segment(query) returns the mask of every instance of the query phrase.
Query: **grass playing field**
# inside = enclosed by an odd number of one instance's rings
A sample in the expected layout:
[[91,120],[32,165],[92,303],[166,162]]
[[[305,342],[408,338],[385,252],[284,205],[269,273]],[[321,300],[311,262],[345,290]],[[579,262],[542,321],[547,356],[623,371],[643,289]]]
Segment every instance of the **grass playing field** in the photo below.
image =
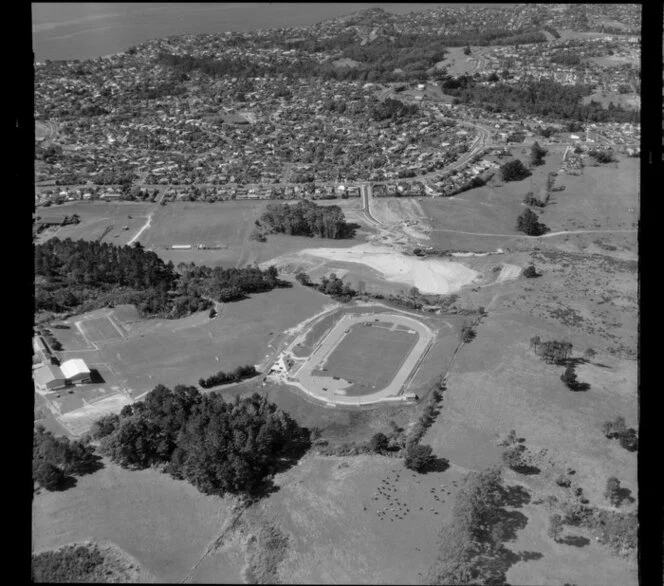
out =
[[123,338],[124,334],[118,325],[117,327],[109,317],[100,317],[98,318],[80,321],[80,325],[89,341],[94,342],[103,342],[109,340],[114,340]]
[[376,327],[360,324],[352,327],[338,345],[327,358],[312,374],[322,376],[338,377],[353,383],[346,390],[348,395],[364,395],[386,387],[398,372],[407,356],[417,341],[418,335],[388,328],[391,324]]

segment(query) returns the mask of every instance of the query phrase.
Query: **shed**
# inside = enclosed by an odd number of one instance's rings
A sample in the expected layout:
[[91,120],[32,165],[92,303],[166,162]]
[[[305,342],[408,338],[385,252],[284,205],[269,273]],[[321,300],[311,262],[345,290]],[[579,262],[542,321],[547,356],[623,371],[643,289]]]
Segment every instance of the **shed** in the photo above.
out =
[[75,384],[82,384],[90,381],[91,377],[91,372],[83,360],[78,358],[76,359],[71,359],[64,362],[61,366],[61,370],[68,382]]
[[66,377],[59,367],[52,365],[44,365],[34,371],[34,380],[39,388],[44,391],[51,391],[66,387]]

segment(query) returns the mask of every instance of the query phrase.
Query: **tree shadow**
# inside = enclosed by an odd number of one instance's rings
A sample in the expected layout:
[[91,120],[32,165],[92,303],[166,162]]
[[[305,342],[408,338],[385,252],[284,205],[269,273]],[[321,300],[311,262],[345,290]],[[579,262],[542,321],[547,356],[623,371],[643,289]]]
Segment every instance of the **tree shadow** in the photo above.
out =
[[362,228],[360,224],[352,222],[348,222],[342,227],[340,236],[343,238],[353,238],[358,230]]
[[518,508],[530,503],[531,499],[530,493],[525,488],[520,485],[516,485],[512,486],[504,486],[501,495],[502,499],[501,504],[508,506]]
[[517,532],[525,528],[528,522],[528,517],[520,511],[511,511],[504,509],[498,509],[495,513],[493,524],[494,531],[498,534],[500,541],[514,541],[517,537]]
[[537,475],[542,471],[538,467],[526,464],[521,464],[513,467],[512,468],[514,471],[520,474],[529,476],[532,475]]
[[594,366],[607,369],[611,369],[611,367],[602,363],[600,363],[594,362],[593,365]]
[[575,382],[577,383],[572,383],[568,385],[569,389],[573,392],[584,392],[590,390],[591,386],[589,383],[585,382]]
[[576,357],[572,358],[562,359],[555,362],[561,366],[571,366],[575,367],[582,364],[585,364],[589,361],[583,357]]
[[443,472],[447,470],[450,466],[449,462],[447,459],[440,457],[436,457],[423,471],[422,469],[421,473],[426,474],[430,472]]
[[620,505],[624,502],[631,504],[635,502],[635,498],[631,494],[631,490],[624,487],[622,487],[617,490],[616,500]]
[[50,489],[46,489],[47,491],[52,492],[63,492],[77,485],[77,479],[73,476],[69,475],[64,477],[57,487]]
[[590,540],[588,538],[581,536],[567,536],[558,540],[558,543],[565,544],[563,545],[568,545],[581,548],[586,546],[590,544]]

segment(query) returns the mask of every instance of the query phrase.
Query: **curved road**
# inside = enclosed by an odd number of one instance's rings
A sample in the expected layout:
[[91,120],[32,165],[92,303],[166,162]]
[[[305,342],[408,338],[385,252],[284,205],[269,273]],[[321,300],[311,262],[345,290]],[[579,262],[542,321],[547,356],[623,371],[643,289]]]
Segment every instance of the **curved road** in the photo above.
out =
[[562,235],[571,234],[596,233],[635,233],[639,231],[635,229],[592,230],[584,230],[564,231],[552,232],[538,236],[529,236],[525,234],[506,234],[484,233],[480,233],[447,229],[435,229],[431,232],[443,232],[478,236],[501,237],[513,237],[540,238],[544,238]]

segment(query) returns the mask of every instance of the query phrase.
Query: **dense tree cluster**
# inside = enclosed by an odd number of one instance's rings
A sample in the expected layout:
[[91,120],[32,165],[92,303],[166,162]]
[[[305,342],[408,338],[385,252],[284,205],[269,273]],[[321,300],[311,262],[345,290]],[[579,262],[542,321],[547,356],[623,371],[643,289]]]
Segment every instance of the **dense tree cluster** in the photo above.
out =
[[54,551],[47,551],[33,554],[31,571],[32,581],[36,583],[84,583],[105,582],[108,577],[103,574],[104,558],[96,544],[87,544],[83,545],[66,545]]
[[199,385],[205,389],[211,388],[217,386],[233,383],[240,382],[245,379],[253,377],[259,374],[254,365],[246,365],[244,366],[240,366],[228,373],[221,371],[205,379],[203,378],[199,379]]
[[95,455],[93,447],[79,440],[71,441],[66,437],[56,437],[42,426],[37,425],[33,434],[33,479],[42,487],[48,490],[56,490],[62,488],[66,481],[72,476],[82,475],[95,471],[99,468],[99,458]]
[[141,315],[176,318],[209,308],[211,302],[194,293],[173,298],[169,293],[176,284],[178,277],[170,261],[166,264],[154,252],[146,251],[138,244],[131,246],[117,246],[102,242],[53,238],[35,247],[35,272],[37,276],[35,298],[36,309],[56,312],[85,311],[111,304],[131,303],[136,305]]
[[228,302],[243,299],[249,294],[269,291],[278,287],[289,287],[289,283],[279,279],[276,267],[270,265],[265,271],[256,267],[230,268],[199,266],[192,263],[177,266],[183,272],[175,288],[176,297],[173,299],[176,306],[180,299],[186,299],[195,292],[222,302]]
[[531,173],[525,166],[522,161],[518,159],[514,159],[503,164],[500,168],[503,181],[508,182],[521,180],[531,175]]
[[505,565],[501,562],[500,556],[505,529],[500,518],[503,491],[500,468],[494,468],[481,472],[472,472],[466,476],[456,498],[451,522],[443,527],[439,536],[439,550],[437,560],[428,572],[427,584],[504,584]]
[[602,425],[602,430],[606,437],[610,439],[618,439],[622,447],[627,450],[632,452],[638,450],[638,435],[636,429],[626,426],[625,420],[621,415],[612,420],[607,421]]
[[551,63],[556,64],[567,66],[573,66],[577,65],[581,63],[581,58],[577,52],[566,50],[561,50],[553,54],[550,58]]
[[266,211],[260,216],[260,225],[268,232],[279,232],[291,235],[337,239],[354,237],[355,226],[347,223],[340,207],[336,205],[320,206],[310,200],[303,200],[293,205],[272,203],[267,206]]
[[187,480],[205,494],[247,494],[260,488],[267,478],[277,470],[280,463],[309,446],[309,431],[301,427],[286,413],[256,393],[245,399],[236,398],[234,402],[227,402],[218,394],[201,394],[195,387],[179,385],[172,390],[159,384],[142,400],[122,410],[118,427],[101,441],[101,451],[122,467],[139,469],[157,465],[174,477]]
[[393,120],[406,119],[416,114],[418,110],[418,106],[414,104],[408,105],[398,100],[390,98],[388,98],[383,101],[376,104],[372,109],[371,114],[374,121],[382,121],[388,119]]
[[547,362],[550,363],[564,363],[571,355],[573,347],[572,343],[565,341],[552,340],[550,341],[541,341],[539,336],[536,336],[530,339],[530,345],[537,355]]
[[540,222],[537,215],[531,209],[527,209],[517,217],[517,222],[516,229],[530,236],[539,236],[546,233],[549,230],[547,226]]
[[321,279],[318,289],[321,292],[341,301],[348,301],[358,294],[348,283],[337,277],[335,273],[331,273],[329,277],[324,275]]
[[583,104],[583,99],[592,94],[593,89],[586,85],[564,85],[550,80],[528,81],[518,85],[499,83],[492,86],[480,85],[472,77],[463,76],[454,81],[450,80],[443,82],[442,89],[448,94],[454,96],[463,104],[480,106],[491,112],[501,113],[526,114],[552,119],[571,120],[581,122],[626,122],[637,123],[641,120],[639,111],[626,110],[618,105],[605,110],[600,103],[593,100],[588,104]]

